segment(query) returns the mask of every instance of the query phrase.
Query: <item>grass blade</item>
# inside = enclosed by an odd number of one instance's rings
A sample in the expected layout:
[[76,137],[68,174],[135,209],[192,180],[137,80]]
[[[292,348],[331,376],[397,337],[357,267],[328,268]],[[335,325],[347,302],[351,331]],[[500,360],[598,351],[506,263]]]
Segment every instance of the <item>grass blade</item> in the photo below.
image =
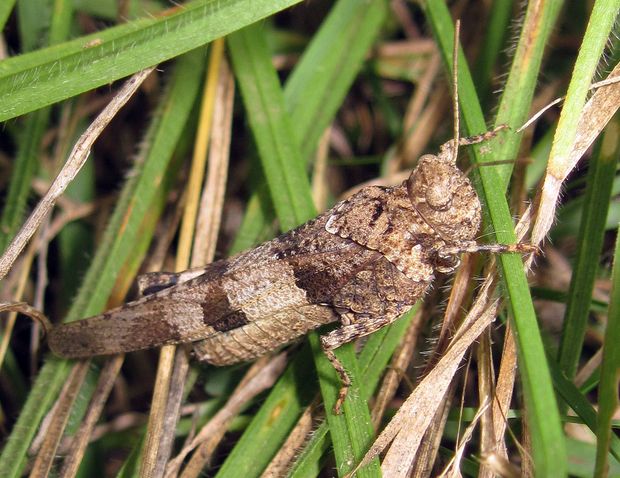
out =
[[186,4],[169,14],[158,18],[137,20],[61,44],[0,62],[0,121],[4,121],[106,84],[189,51],[246,26],[295,3],[300,0],[201,0]]
[[[561,424],[548,369],[544,350],[521,258],[513,254],[502,254],[499,259],[503,286],[509,309],[515,325],[519,356],[520,372],[523,384],[528,423],[531,430],[533,456],[537,474],[544,476],[551,474],[563,477],[566,473],[566,454]],[[497,241],[501,243],[510,244],[516,241],[510,212],[505,197],[504,184],[494,168],[480,168],[480,195],[486,205]],[[486,130],[484,119],[464,56],[459,54],[459,93],[461,100],[463,118],[468,134],[474,134]],[[453,30],[452,21],[444,2],[425,2],[428,19],[432,26],[446,64],[451,70],[452,60]],[[477,162],[482,161],[478,147],[473,149],[473,155]],[[489,157],[494,153],[492,145],[485,145],[489,150]]]
[[[249,27],[230,36],[228,40],[234,68],[243,96],[250,123],[270,192],[282,229],[287,230],[312,217],[315,213],[302,157],[291,133],[288,114],[284,106],[284,99],[276,73],[273,68],[261,28],[257,25]],[[344,417],[334,417],[330,419],[330,432],[337,435],[341,453],[336,453],[337,461],[349,467],[351,462],[349,451],[358,448],[363,451],[372,435],[369,412],[365,402],[352,399],[360,394],[352,388]],[[312,334],[311,339],[315,355],[315,360],[326,407],[332,407],[340,382],[331,375],[324,379],[324,375],[336,373],[324,356],[318,342],[318,335]],[[355,381],[356,358],[351,347],[345,365]]]
[[[617,436],[612,435],[612,421],[618,405],[618,393],[620,362],[620,349],[617,345],[620,341],[620,233],[616,240],[612,278],[612,287],[603,352],[603,360],[601,368],[601,379],[599,387],[599,410],[596,423],[597,449],[596,454],[596,464],[594,476],[599,477],[607,476],[608,470],[608,451],[611,446],[612,438],[617,442]],[[617,453],[615,458],[620,461]]]
[[566,371],[568,377],[574,376],[581,353],[585,335],[594,284],[599,266],[599,257],[603,243],[606,221],[615,174],[618,156],[618,133],[619,125],[615,120],[608,124],[603,139],[589,163],[589,170],[577,245],[577,250],[572,273],[566,311],[564,317],[562,337],[558,357],[559,364]]

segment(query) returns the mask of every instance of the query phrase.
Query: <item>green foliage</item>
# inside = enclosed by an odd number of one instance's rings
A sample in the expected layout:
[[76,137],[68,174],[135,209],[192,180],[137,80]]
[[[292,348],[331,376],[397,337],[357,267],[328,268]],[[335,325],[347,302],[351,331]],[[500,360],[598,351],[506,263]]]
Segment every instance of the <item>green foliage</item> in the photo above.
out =
[[[158,1],[22,0],[0,2],[0,21],[12,56],[0,62],[1,169],[0,251],[6,249],[38,197],[33,185],[51,181],[76,138],[116,88],[115,81],[159,63],[158,74],[111,124],[94,149],[89,163],[60,209],[93,201],[95,221],[80,219],[64,226],[51,247],[46,313],[58,318],[69,299],[64,321],[75,320],[104,311],[116,289],[132,281],[146,258],[153,239],[173,223],[169,199],[182,197],[189,145],[193,141],[208,42],[224,36],[237,85],[229,204],[246,204],[242,212],[225,209],[238,225],[233,236],[227,223],[221,249],[237,252],[275,235],[276,226],[285,231],[317,215],[311,186],[326,185],[331,204],[345,189],[416,159],[399,157],[410,134],[423,136],[423,151],[430,153],[451,136],[449,108],[426,135],[424,121],[404,127],[410,100],[426,87],[431,92],[420,107],[421,117],[431,119],[437,94],[449,96],[455,21],[445,2],[430,0],[392,10],[388,1],[345,0],[297,5],[297,0],[196,0],[164,11]],[[518,439],[519,421],[526,418],[533,464],[539,476],[603,476],[620,465],[620,441],[610,432],[617,403],[618,337],[619,272],[617,230],[620,183],[616,177],[620,140],[616,115],[586,166],[571,177],[558,227],[549,233],[573,273],[572,282],[551,285],[541,271],[534,296],[567,305],[558,334],[548,331],[543,308],[536,309],[519,254],[504,254],[497,259],[502,291],[514,329],[519,361],[518,390],[524,401],[506,414]],[[489,124],[507,124],[512,130],[471,150],[474,177],[485,211],[485,242],[514,243],[513,209],[542,179],[548,155],[569,156],[591,82],[613,29],[620,1],[576,2],[585,15],[571,16],[560,2],[546,2],[537,10],[527,9],[512,38],[506,31],[519,2],[496,0],[481,22],[463,9],[462,46],[458,59],[458,87],[464,135],[483,133]],[[337,351],[354,383],[341,417],[330,413],[339,389],[338,378],[320,350],[317,333],[293,352],[286,370],[271,390],[253,402],[231,426],[233,434],[214,464],[218,476],[259,476],[283,445],[307,407],[324,402],[325,412],[290,465],[290,476],[316,476],[334,467],[340,477],[355,467],[375,437],[369,413],[378,385],[412,319],[412,313],[370,337],[359,349],[352,343]],[[13,345],[2,365],[9,388],[0,383],[1,412],[17,418],[4,424],[7,433],[0,458],[0,476],[17,477],[23,475],[38,430],[69,375],[70,363],[47,355],[30,386],[22,353]],[[90,446],[80,474],[101,474],[102,463],[125,446],[125,464],[107,472],[132,477],[139,468],[143,428],[139,425],[106,435]],[[539,121],[535,134],[515,132],[530,116],[538,89],[547,79],[555,85],[554,96],[565,94],[559,85],[568,85],[561,117],[552,112]],[[196,400],[215,389],[226,393],[241,370],[222,370],[213,376],[197,366]],[[566,438],[563,426],[569,408],[576,413],[574,420],[596,432],[597,448]],[[153,375],[153,361],[137,355],[122,370],[128,382]],[[311,175],[325,131],[332,125],[329,174]],[[152,384],[148,381],[123,403],[123,412],[148,409]],[[472,415],[450,413],[441,454],[445,456],[459,426],[468,425]],[[72,419],[79,420],[93,392],[94,367],[72,410]],[[600,347],[603,359],[578,386],[572,382],[576,372]],[[445,73],[425,86],[424,73],[439,52]],[[206,421],[225,400],[223,396],[200,408],[200,420]],[[32,304],[38,279],[31,272],[24,300]],[[379,460],[374,461],[357,476],[380,476]],[[463,464],[462,473],[476,473],[475,450]],[[433,291],[423,311],[428,317],[441,294]],[[516,458],[519,449],[507,438],[510,458]],[[480,401],[474,394],[465,396],[469,407]],[[177,432],[185,438],[190,426],[179,426]],[[604,53],[615,61],[620,54],[614,49]],[[533,159],[525,173],[520,158]],[[490,92],[500,86],[503,91],[497,100]],[[563,43],[552,40],[552,34],[565,36]],[[397,399],[405,398],[408,387],[402,387]],[[418,379],[417,370],[403,372]]]

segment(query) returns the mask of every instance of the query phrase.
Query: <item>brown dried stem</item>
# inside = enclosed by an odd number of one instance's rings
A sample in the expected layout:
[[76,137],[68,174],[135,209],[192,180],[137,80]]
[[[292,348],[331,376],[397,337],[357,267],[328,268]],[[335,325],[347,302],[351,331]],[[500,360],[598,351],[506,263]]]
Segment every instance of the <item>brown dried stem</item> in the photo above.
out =
[[86,162],[94,142],[116,114],[134,94],[142,83],[154,69],[153,67],[144,70],[132,76],[122,87],[112,100],[89,126],[76,143],[70,155],[65,164],[54,180],[47,192],[34,209],[22,227],[18,232],[0,258],[0,279],[4,278],[21,252],[45,218],[50,213],[56,202],[76,176]]

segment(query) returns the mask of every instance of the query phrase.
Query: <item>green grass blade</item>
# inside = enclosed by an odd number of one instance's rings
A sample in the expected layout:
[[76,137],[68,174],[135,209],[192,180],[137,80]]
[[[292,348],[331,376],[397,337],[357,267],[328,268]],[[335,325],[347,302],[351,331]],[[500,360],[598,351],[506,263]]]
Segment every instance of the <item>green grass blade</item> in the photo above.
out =
[[[550,358],[549,363],[554,386],[562,398],[571,408],[585,425],[594,433],[596,433],[597,427],[597,412],[587,399],[574,384],[573,382],[567,379],[553,358]],[[612,455],[620,462],[620,440],[617,436],[612,435],[609,447]]]
[[326,422],[322,422],[316,429],[312,431],[312,435],[309,441],[301,452],[298,458],[295,462],[287,476],[289,478],[302,478],[319,476],[322,466],[322,459],[328,450],[331,444],[329,437],[329,429]]
[[490,79],[494,77],[494,68],[502,49],[505,45],[506,36],[509,31],[509,26],[514,10],[514,2],[511,0],[498,0],[492,3],[486,28],[487,32],[484,40],[481,45],[481,49],[477,59],[474,71],[475,82],[478,93],[481,98],[488,98],[489,92]]
[[289,230],[313,217],[316,213],[311,196],[309,183],[301,156],[293,135],[276,71],[272,66],[261,25],[257,24],[230,35],[227,40],[236,77],[240,87],[249,121],[276,214],[280,222],[282,230]]
[[[504,291],[515,326],[518,346],[519,362],[529,426],[531,431],[533,456],[537,474],[560,476],[566,476],[566,452],[558,409],[551,383],[544,350],[521,258],[513,254],[502,254],[499,260]],[[497,240],[501,243],[514,243],[516,239],[502,181],[494,168],[480,168],[480,192],[489,214]],[[486,129],[484,119],[464,56],[459,54],[459,87],[464,123],[468,134],[480,133]],[[425,6],[426,12],[448,69],[452,66],[453,25],[449,12],[443,2],[426,1]],[[482,160],[479,149],[473,147],[473,154],[477,162]],[[484,146],[489,148],[489,156],[495,154],[490,144]]]
[[[285,85],[284,94],[287,109],[290,113],[290,123],[301,150],[302,157],[307,161],[316,147],[322,133],[332,120],[362,66],[365,56],[376,38],[387,15],[387,2],[380,0],[368,4],[365,0],[339,0],[334,6],[302,56]],[[252,216],[245,216],[241,230],[263,231],[260,225],[253,226],[245,225],[245,221],[253,221]],[[245,236],[246,240],[242,245],[246,248],[252,243],[250,236]],[[271,222],[272,216],[265,216],[265,221]],[[238,251],[239,247],[232,247]]]
[[61,44],[0,62],[0,122],[40,108],[127,76],[147,67],[163,62],[232,32],[298,2],[299,0],[202,0],[185,4],[173,14],[153,19],[143,19],[134,21]]
[[41,140],[47,126],[50,113],[49,108],[35,112],[24,119],[23,130],[19,133],[18,142],[18,149],[13,168],[7,196],[2,212],[2,217],[0,221],[0,251],[4,251],[22,223],[24,215],[27,209],[26,205],[30,193],[32,180],[37,170],[41,144]]
[[[545,3],[540,9],[533,4],[528,7],[525,16],[509,74],[498,109],[495,125],[507,124],[513,131],[519,128],[528,118],[534,94],[538,83],[537,81],[546,46],[555,28],[557,17],[564,2],[558,1]],[[511,160],[516,158],[521,144],[522,134],[505,134],[493,142],[493,158],[485,154],[485,160]],[[493,168],[502,182],[502,191],[507,188],[514,162],[508,161]]]
[[[196,52],[183,58],[175,72],[167,104],[154,126],[160,133],[153,133],[152,145],[145,160],[128,180],[83,284],[65,320],[70,321],[98,313],[104,308],[108,297],[126,261],[132,254],[144,218],[164,188],[157,189],[167,178],[165,171],[195,100],[201,78],[202,52]],[[40,372],[10,437],[0,456],[4,475],[11,478],[21,476],[27,452],[41,420],[56,397],[69,370],[68,362],[50,357]]]
[[331,10],[319,33],[315,35],[302,56],[298,65],[293,71],[286,84],[284,93],[287,109],[290,113],[295,134],[301,149],[302,156],[307,160],[314,151],[322,134],[333,119],[344,98],[360,69],[366,54],[375,40],[388,13],[388,3],[383,0],[369,2],[362,0],[338,1]]
[[19,0],[17,3],[17,22],[19,30],[20,40],[20,44],[22,48],[22,52],[31,51],[46,45],[52,16],[52,9],[51,0]]
[[[568,158],[577,132],[577,126],[590,84],[599,62],[616,17],[620,8],[620,1],[603,1],[597,0],[594,5],[575,65],[556,131],[550,156],[550,160],[564,158]],[[577,311],[570,316],[571,326],[576,326],[574,332],[565,328],[563,332],[568,335],[562,337],[562,345],[559,360],[560,365],[570,379],[574,376],[582,346],[583,336],[583,326],[578,324],[584,320],[580,319]]]
[[2,2],[0,2],[0,30],[3,30],[8,19],[15,5],[16,0],[5,0]]
[[256,413],[247,429],[216,475],[216,478],[259,477],[272,458],[279,449],[305,407],[309,405],[316,393],[315,389],[316,377],[313,368],[307,365],[313,360],[309,346],[304,346],[290,363],[282,377],[278,381],[270,393],[260,410]]
[[558,357],[559,364],[569,377],[573,377],[576,371],[583,345],[589,313],[593,288],[599,266],[599,258],[603,243],[606,222],[618,156],[618,137],[620,126],[617,121],[612,121],[608,125],[604,136],[590,162],[579,235],[577,239],[577,251],[573,268]]
[[[359,368],[359,364],[355,354],[355,343],[348,343],[335,350],[336,355],[346,369],[352,384],[342,408],[342,413],[338,415],[334,414],[333,409],[337,399],[340,386],[340,380],[334,368],[325,356],[322,350],[318,334],[310,334],[309,339],[312,346],[328,424],[335,457],[338,476],[342,476],[351,471],[361,460],[372,443],[374,434],[369,412],[364,398],[361,394],[362,378]],[[378,458],[367,466],[357,471],[356,476],[361,477],[381,476]]]
[[[50,109],[43,109],[24,118],[17,141],[18,148],[7,196],[0,221],[0,251],[4,251],[22,222],[30,189],[31,181],[36,171],[41,148],[41,140],[48,125]],[[67,0],[56,0],[58,9],[54,11],[54,15],[51,21],[50,41],[57,41],[68,37],[69,33],[68,21],[71,17],[72,11],[66,4]],[[20,4],[20,18],[25,25],[27,31],[31,17],[36,17],[38,22],[45,17],[36,8],[32,10],[29,3]],[[31,38],[32,32],[24,31],[23,33],[30,39],[22,41],[26,44],[34,44],[35,40]],[[40,5],[32,3],[36,7]],[[43,21],[46,25],[49,21]]]
[[599,64],[607,42],[620,9],[620,0],[595,0],[586,31],[583,38],[575,64],[561,114],[558,123],[550,156],[550,161],[568,158],[573,148],[580,116],[594,75]]
[[[40,156],[43,148],[42,143],[43,136],[48,126],[50,115],[50,108],[44,108],[23,118],[22,130],[18,134],[17,140],[18,144],[18,149],[14,164],[7,195],[0,220],[0,251],[4,251],[7,246],[14,236],[21,225],[27,208],[27,201],[30,195],[32,180],[38,168]],[[65,21],[71,16],[71,9],[63,9],[54,12],[50,35],[57,39],[66,38],[69,32]],[[40,12],[27,10],[20,11],[21,17],[36,16],[41,17]],[[66,0],[57,0],[57,3],[64,5]],[[27,18],[23,21],[28,24]]]
[[[361,392],[365,400],[370,400],[388,363],[417,310],[417,305],[389,327],[383,328],[370,336],[359,355],[359,363],[360,373],[362,377]],[[331,444],[330,436],[327,432],[329,428],[327,422],[323,422],[317,429],[313,431],[311,437],[293,466],[289,476],[298,478],[316,475],[315,470],[320,470],[322,461]]]
[[[316,215],[310,193],[310,188],[304,168],[304,162],[294,138],[284,103],[284,99],[277,75],[273,68],[261,25],[255,25],[230,35],[228,39],[234,70],[240,86],[253,135],[275,209],[282,228],[287,230]],[[351,399],[347,401],[348,413],[330,418],[330,433],[338,435],[338,445],[335,445],[337,463],[350,463],[350,450],[367,448],[372,435],[369,412],[366,403],[359,399],[359,394],[352,386]],[[324,393],[325,405],[331,407],[330,401],[340,386],[337,378],[323,378],[326,365],[335,373],[318,346],[318,336],[314,333],[311,338],[321,387]],[[356,359],[352,349],[344,364],[355,384]],[[356,416],[355,420],[346,417]]]
[[[597,443],[595,477],[607,477],[608,469],[608,451],[611,445],[612,437],[612,420],[618,406],[618,389],[620,377],[620,349],[618,345],[620,341],[620,229],[619,227],[616,243],[612,276],[612,288],[603,349],[603,359],[601,367],[601,379],[598,392],[599,406],[596,429]],[[613,438],[618,439],[614,433]],[[617,454],[616,459],[620,460]],[[616,133],[616,143],[618,138]]]

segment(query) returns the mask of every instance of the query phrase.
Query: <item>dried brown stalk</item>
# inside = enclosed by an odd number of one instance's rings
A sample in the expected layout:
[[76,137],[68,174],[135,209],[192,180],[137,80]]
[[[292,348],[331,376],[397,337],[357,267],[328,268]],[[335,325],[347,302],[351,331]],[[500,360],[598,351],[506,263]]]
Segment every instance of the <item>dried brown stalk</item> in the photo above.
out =
[[85,163],[89,155],[92,145],[112,119],[133,95],[155,67],[144,70],[132,76],[122,87],[112,100],[89,126],[78,140],[65,164],[52,183],[50,187],[11,242],[0,258],[0,279],[4,278],[21,252],[45,218],[50,213],[56,202],[76,176]]

